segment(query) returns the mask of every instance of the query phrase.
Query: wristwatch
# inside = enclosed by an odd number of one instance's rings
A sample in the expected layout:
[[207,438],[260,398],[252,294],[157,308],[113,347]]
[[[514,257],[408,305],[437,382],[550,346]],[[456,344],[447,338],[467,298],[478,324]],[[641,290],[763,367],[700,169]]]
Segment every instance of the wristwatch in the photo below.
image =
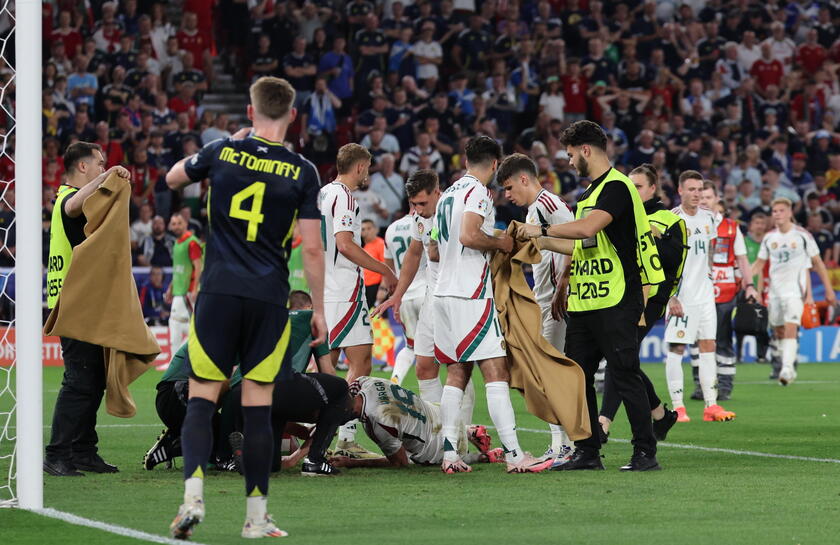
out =
[[541,236],[548,236],[548,232],[549,224],[546,223],[542,223],[541,226]]

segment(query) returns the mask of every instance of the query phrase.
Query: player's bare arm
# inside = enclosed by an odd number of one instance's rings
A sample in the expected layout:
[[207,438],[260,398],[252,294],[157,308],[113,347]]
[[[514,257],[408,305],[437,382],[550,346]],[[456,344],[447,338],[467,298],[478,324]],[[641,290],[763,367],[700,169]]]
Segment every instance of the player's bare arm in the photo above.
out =
[[168,187],[173,190],[179,190],[194,182],[187,174],[184,164],[194,156],[190,156],[182,159],[175,164],[168,172],[166,176],[166,182]]
[[[585,218],[561,224],[554,224],[547,227],[546,236],[551,237],[575,240],[587,239],[595,235],[611,223],[613,219],[612,215],[605,211],[596,209],[591,211]],[[517,237],[522,239],[542,237],[542,227],[538,225],[521,224],[517,231]]]
[[337,467],[357,468],[362,467],[374,468],[391,467],[399,468],[408,466],[409,462],[407,454],[404,447],[401,447],[396,453],[382,458],[366,459],[354,459],[347,457],[335,457],[328,460],[331,464]]
[[384,302],[372,310],[371,315],[375,316],[383,313],[390,308],[393,309],[395,319],[402,324],[400,317],[400,308],[403,296],[413,281],[419,269],[423,251],[423,245],[420,241],[412,240],[406,252],[398,281],[391,296]]
[[484,219],[481,215],[473,212],[465,212],[462,221],[462,228],[459,237],[460,243],[465,247],[481,251],[500,250],[509,254],[513,247],[513,238],[506,234],[497,237],[488,235],[481,230]]
[[[764,284],[763,271],[766,264],[767,260],[759,258],[753,263],[751,270],[751,276],[757,276],[758,280],[758,284],[757,289],[758,293],[762,293]],[[744,270],[750,270],[749,268]]]
[[111,173],[115,173],[119,176],[126,179],[130,177],[129,171],[121,166],[117,165],[109,169],[98,176],[92,181],[80,189],[67,199],[64,210],[68,217],[75,218],[81,215],[84,201],[97,190],[97,189],[108,177]]
[[829,277],[825,264],[820,256],[818,255],[812,257],[812,266],[816,271],[825,289],[825,293],[826,301],[832,304],[836,301],[836,296]]
[[568,294],[571,266],[571,261],[569,260],[566,264],[558,280],[558,285],[552,300],[552,317],[558,321],[565,318],[567,311]]
[[337,250],[345,257],[355,264],[363,268],[383,275],[383,282],[387,282],[392,285],[397,283],[397,279],[394,271],[371,256],[353,240],[353,233],[349,231],[343,231],[335,234],[336,246]]
[[572,255],[574,248],[574,241],[567,239],[563,239],[551,237],[542,237],[542,236],[536,239],[536,244],[539,250],[546,249],[557,253],[561,253],[567,255]]
[[304,266],[304,271],[310,290],[313,305],[312,328],[313,341],[309,346],[316,346],[326,341],[327,328],[324,310],[324,254],[321,239],[321,223],[319,219],[300,219],[299,226],[302,242],[302,255]]
[[751,267],[746,255],[740,255],[736,257],[737,266],[743,273],[741,281],[742,281],[742,287],[744,290],[747,298],[751,298],[758,299],[758,293],[752,283],[752,279],[753,275],[747,273],[751,272]]

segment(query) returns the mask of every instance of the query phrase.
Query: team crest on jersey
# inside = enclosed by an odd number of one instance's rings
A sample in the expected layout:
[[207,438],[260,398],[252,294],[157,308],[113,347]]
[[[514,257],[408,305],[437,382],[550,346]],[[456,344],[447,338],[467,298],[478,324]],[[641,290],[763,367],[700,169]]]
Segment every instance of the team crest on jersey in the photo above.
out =
[[348,227],[352,226],[353,222],[353,218],[348,213],[341,218],[341,225],[344,227]]
[[504,339],[501,339],[500,343],[501,349],[506,351],[506,343]]
[[771,249],[775,249],[774,250],[778,247],[778,244],[775,242],[774,241],[771,245]]
[[425,225],[422,222],[418,221],[417,224],[417,229],[419,234],[422,235],[423,235],[425,229]]
[[677,331],[676,335],[678,338],[682,338],[685,337],[685,331],[681,330]]
[[796,249],[796,242],[792,242],[791,244],[791,248],[794,249]]

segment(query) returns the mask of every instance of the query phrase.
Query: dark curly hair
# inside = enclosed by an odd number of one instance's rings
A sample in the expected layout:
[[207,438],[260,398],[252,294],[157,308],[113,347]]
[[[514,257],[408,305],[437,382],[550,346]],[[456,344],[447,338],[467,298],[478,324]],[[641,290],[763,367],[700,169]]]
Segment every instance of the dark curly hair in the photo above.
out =
[[606,151],[607,145],[607,137],[605,133],[598,124],[587,120],[582,120],[573,123],[562,133],[561,138],[562,145],[576,147],[584,145],[588,145]]

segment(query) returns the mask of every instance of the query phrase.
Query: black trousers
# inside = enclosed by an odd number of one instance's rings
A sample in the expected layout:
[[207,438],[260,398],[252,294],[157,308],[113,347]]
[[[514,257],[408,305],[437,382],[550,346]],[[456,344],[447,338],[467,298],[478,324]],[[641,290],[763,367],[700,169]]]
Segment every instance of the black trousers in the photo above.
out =
[[97,454],[98,436],[96,430],[97,413],[105,390],[105,377],[104,352],[103,347],[63,337],[61,341],[65,369],[61,387],[59,391],[54,410],[50,441],[46,449],[46,458],[51,461],[63,460],[70,461],[74,458],[83,458]]
[[725,358],[736,358],[735,349],[733,345],[733,323],[732,314],[738,300],[734,297],[732,301],[724,303],[716,303],[717,323],[716,348],[716,354]]
[[[621,403],[621,399],[617,393],[615,385],[612,380],[612,374],[609,367],[605,370],[604,384],[604,388],[600,415],[610,419],[614,420]],[[664,304],[656,302],[649,302],[644,311],[645,319],[645,326],[637,326],[638,343],[640,343],[650,331],[655,323],[661,318],[664,312]],[[650,379],[640,368],[639,373],[644,385],[649,404],[652,409],[659,406],[661,402]]]
[[651,409],[640,369],[637,325],[643,309],[640,302],[624,303],[609,309],[579,313],[570,313],[566,336],[566,355],[578,363],[584,372],[587,404],[592,435],[586,439],[575,442],[576,447],[591,451],[599,451],[601,446],[597,432],[598,420],[597,400],[594,385],[594,376],[602,357],[606,359],[612,382],[620,400],[624,403],[633,434],[633,448],[655,455],[656,447],[650,414]]
[[173,436],[180,437],[181,429],[186,413],[186,401],[188,394],[187,389],[181,383],[184,392],[178,392],[179,382],[161,382],[156,386],[157,392],[155,403],[157,414],[165,426],[169,429]]
[[[272,405],[272,425],[277,446],[276,452],[280,452],[279,446],[287,422],[315,423],[316,427],[308,457],[313,462],[325,461],[325,453],[339,426],[351,419],[351,404],[346,381],[339,377],[322,373],[295,373],[291,378],[277,382],[274,387]],[[235,430],[242,431],[244,424],[241,409],[241,384],[231,391],[231,401],[237,412],[235,419]]]

